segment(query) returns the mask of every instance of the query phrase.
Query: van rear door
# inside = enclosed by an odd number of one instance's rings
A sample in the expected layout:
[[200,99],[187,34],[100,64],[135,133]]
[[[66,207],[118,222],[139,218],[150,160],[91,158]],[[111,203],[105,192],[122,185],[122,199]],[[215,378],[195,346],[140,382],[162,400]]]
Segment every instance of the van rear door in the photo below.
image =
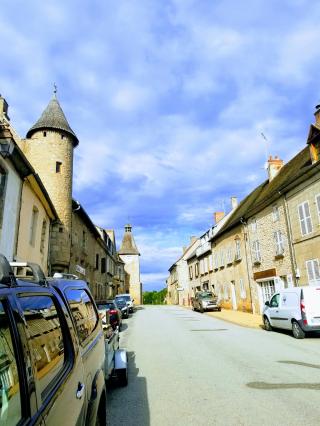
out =
[[311,287],[305,288],[303,290],[304,301],[307,321],[309,326],[320,326],[320,286]]

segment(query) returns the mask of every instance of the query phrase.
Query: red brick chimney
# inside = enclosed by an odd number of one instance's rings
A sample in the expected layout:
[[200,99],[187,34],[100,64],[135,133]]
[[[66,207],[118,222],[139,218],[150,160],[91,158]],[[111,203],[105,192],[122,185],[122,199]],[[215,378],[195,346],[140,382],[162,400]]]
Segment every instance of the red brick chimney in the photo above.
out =
[[284,164],[283,160],[282,160],[276,156],[273,159],[272,156],[269,156],[269,158],[267,164],[268,164],[267,171],[268,169],[268,173],[269,183],[275,177],[283,166]]
[[225,215],[225,213],[223,212],[214,212],[214,223],[217,224]]

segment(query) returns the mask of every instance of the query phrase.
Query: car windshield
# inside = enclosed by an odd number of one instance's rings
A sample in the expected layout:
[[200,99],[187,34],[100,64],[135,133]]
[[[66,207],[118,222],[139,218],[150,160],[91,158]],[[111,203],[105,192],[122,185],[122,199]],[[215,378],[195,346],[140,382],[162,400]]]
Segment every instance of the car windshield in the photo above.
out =
[[213,297],[213,293],[211,292],[204,292],[202,293],[198,296],[202,299],[212,298]]
[[130,301],[130,296],[116,296],[116,301],[119,302],[123,302],[125,303],[126,301]]
[[106,309],[104,310],[114,309],[115,307],[114,303],[107,303],[103,304],[98,304],[97,306],[99,310],[103,310]]

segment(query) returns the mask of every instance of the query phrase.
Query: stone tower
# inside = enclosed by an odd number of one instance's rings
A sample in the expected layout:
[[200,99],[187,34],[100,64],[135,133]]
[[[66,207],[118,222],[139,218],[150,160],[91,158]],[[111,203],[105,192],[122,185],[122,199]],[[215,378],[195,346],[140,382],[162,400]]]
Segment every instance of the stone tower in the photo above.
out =
[[72,208],[72,187],[73,165],[73,151],[79,142],[75,134],[69,125],[56,96],[56,88],[53,97],[39,119],[30,129],[27,133],[23,149],[28,159],[38,173],[54,205],[59,217],[59,221],[53,225],[51,236],[50,248],[51,252],[50,255],[51,273],[58,272],[68,272],[70,260],[71,242]]
[[129,290],[130,294],[133,298],[136,304],[142,304],[142,288],[140,280],[140,263],[139,258],[140,254],[135,243],[134,238],[132,232],[132,227],[129,223],[125,227],[125,231],[122,242],[121,247],[118,253],[121,259],[125,264],[124,268],[129,281]]

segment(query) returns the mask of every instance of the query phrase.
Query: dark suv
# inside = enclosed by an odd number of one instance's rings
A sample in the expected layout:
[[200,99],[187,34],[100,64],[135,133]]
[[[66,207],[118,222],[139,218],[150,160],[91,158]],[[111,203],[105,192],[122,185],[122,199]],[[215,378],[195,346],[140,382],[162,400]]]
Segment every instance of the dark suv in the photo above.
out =
[[33,276],[20,279],[15,276],[12,269],[4,256],[0,256],[0,424],[13,425],[18,424],[79,425],[106,424],[106,396],[104,372],[105,351],[103,333],[96,308],[86,282],[74,279],[46,279],[38,266],[34,264],[21,263],[13,265],[17,273],[23,269],[31,269]]

